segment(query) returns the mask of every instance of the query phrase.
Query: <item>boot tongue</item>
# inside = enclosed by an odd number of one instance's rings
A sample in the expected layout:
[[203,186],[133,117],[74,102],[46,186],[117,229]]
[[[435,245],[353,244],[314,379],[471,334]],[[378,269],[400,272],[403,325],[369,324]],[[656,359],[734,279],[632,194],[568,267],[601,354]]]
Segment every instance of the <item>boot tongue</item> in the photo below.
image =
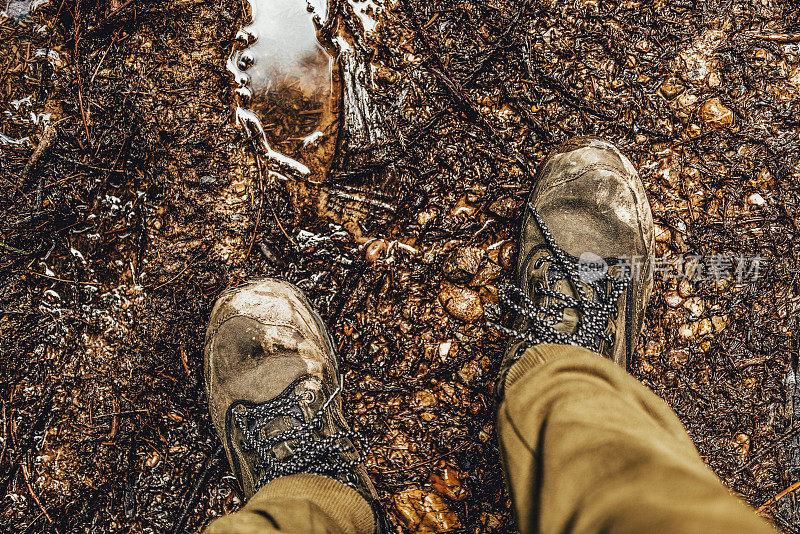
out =
[[[317,379],[310,378],[297,384],[294,390],[294,401],[286,409],[285,414],[272,420],[265,426],[263,431],[265,436],[270,438],[278,435],[290,429],[306,424],[313,419],[324,403],[326,397],[321,382]],[[277,459],[284,459],[294,453],[293,442],[285,441],[277,444],[272,451]],[[322,432],[314,432],[321,436]]]
[[[581,300],[575,287],[565,272],[548,259],[549,254],[545,251],[537,257],[538,262],[533,260],[529,265],[527,274],[528,286],[528,293],[538,305],[549,305],[562,303],[559,299],[539,294],[535,289],[537,283],[542,283],[547,289],[577,300]],[[585,252],[576,260],[579,282],[589,301],[594,301],[598,295],[595,293],[603,287],[602,281],[606,278],[608,271],[608,264],[603,258],[591,252]],[[581,317],[579,311],[572,307],[567,307],[562,310],[561,320],[553,325],[553,329],[559,332],[570,335],[574,333]]]

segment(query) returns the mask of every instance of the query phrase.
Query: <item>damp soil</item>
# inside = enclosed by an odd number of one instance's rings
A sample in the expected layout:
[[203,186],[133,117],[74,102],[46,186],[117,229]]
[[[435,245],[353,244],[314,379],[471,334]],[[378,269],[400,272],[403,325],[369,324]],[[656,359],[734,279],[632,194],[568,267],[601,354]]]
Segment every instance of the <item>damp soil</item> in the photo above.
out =
[[[369,92],[390,126],[369,169],[391,169],[391,184],[345,171],[322,188],[275,179],[233,120],[233,96],[225,62],[246,13],[242,3],[224,0],[62,0],[19,19],[0,15],[0,484],[0,530],[11,532],[194,532],[243,504],[207,415],[201,364],[205,324],[217,294],[252,277],[277,276],[299,285],[322,313],[338,346],[345,380],[345,416],[370,446],[366,464],[397,532],[513,532],[513,521],[499,466],[491,391],[506,339],[485,322],[511,320],[497,305],[497,286],[511,278],[519,220],[538,165],[549,150],[575,135],[601,136],[617,144],[641,170],[657,226],[657,254],[676,264],[658,276],[632,372],[674,408],[704,459],[730,489],[788,532],[797,532],[798,447],[794,377],[797,364],[798,238],[800,215],[800,13],[792,0],[631,1],[397,0],[378,4],[379,25],[370,41],[375,82]],[[710,274],[755,256],[763,262],[740,279]],[[700,256],[704,277],[677,264],[689,255]]]

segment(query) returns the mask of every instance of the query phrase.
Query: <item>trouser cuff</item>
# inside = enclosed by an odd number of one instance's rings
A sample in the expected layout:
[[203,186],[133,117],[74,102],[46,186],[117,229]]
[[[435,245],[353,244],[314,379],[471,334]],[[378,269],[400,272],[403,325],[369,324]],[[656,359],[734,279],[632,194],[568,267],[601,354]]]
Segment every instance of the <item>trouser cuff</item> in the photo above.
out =
[[[524,350],[523,354],[509,369],[505,376],[504,383],[504,391],[508,391],[512,384],[520,379],[530,370],[535,367],[546,363],[559,356],[564,354],[564,345],[550,344],[538,344],[524,348],[519,348],[515,350]],[[590,352],[586,349],[575,347],[575,349]],[[597,358],[603,358],[598,353]]]
[[341,532],[354,532],[358,534],[374,533],[375,529],[375,520],[372,508],[362,495],[352,488],[336,480],[319,475],[303,473],[281,477],[270,482],[260,489],[247,505],[250,506],[260,501],[267,501],[275,499],[283,500],[296,498],[312,502],[317,506],[333,521],[341,527]]

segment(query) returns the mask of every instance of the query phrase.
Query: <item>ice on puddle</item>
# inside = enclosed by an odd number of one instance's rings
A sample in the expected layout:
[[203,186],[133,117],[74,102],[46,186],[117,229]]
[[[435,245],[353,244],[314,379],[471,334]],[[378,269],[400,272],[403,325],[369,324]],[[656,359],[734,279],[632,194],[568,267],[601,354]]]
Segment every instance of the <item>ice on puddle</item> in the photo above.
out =
[[18,146],[30,143],[30,138],[26,137],[19,139],[17,139],[7,136],[0,132],[0,145],[5,145]]
[[33,0],[9,0],[7,7],[3,12],[7,17],[12,18],[17,21],[26,20],[30,19],[30,14],[32,10]]
[[304,146],[315,142],[321,138],[324,134],[320,131],[318,130],[303,139],[303,144]]
[[40,48],[35,51],[34,57],[38,59],[46,58],[51,66],[61,66],[61,59],[59,53],[55,50],[44,48]]
[[33,98],[32,94],[28,96],[20,99],[12,100],[8,103],[17,111],[19,111],[21,106],[25,105],[30,106],[32,105]]
[[82,253],[76,249],[72,247],[70,249],[70,253],[76,258],[84,265],[88,264],[87,263]]

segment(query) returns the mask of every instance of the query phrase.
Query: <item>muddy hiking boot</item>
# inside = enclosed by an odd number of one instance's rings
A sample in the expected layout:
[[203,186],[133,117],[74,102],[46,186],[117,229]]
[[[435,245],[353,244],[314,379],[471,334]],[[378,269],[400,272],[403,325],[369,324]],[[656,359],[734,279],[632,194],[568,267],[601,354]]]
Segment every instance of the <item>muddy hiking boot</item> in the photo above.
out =
[[205,340],[205,381],[211,416],[234,473],[248,500],[266,483],[279,477],[301,473],[313,473],[343,482],[358,491],[372,506],[376,517],[377,531],[381,531],[383,518],[376,507],[377,496],[362,462],[363,458],[355,446],[360,436],[350,430],[343,416],[341,405],[341,384],[335,350],[324,324],[301,291],[291,284],[273,279],[263,279],[222,295],[213,309]]
[[528,346],[543,343],[566,344],[580,346],[601,354],[627,369],[637,344],[652,286],[651,254],[654,248],[654,234],[651,210],[641,181],[632,163],[612,145],[601,140],[581,138],[571,140],[551,153],[539,169],[527,203],[521,230],[515,285],[504,285],[497,291],[501,306],[516,312],[513,330],[493,325],[513,338],[503,361],[501,378],[522,355]]

